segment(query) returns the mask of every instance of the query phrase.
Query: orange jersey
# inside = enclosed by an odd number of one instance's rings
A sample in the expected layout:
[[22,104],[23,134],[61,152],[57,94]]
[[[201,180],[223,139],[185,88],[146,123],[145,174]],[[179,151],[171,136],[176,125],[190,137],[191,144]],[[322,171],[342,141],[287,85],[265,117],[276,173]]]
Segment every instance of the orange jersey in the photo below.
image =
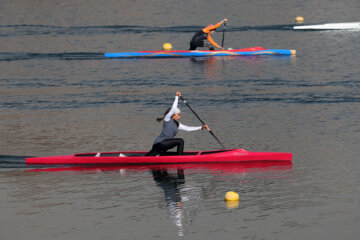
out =
[[213,45],[217,47],[221,47],[211,38],[210,33],[210,31],[214,30],[219,27],[221,26],[222,22],[219,22],[215,25],[210,25],[206,27],[203,29],[201,30],[205,33],[207,33],[207,40]]

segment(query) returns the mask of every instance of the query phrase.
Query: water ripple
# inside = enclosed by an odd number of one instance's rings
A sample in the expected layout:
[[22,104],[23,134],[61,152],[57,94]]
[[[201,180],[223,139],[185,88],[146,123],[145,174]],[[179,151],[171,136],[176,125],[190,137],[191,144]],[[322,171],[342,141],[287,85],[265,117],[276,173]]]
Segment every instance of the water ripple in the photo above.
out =
[[[23,24],[21,25],[4,25],[0,26],[0,37],[9,37],[33,35],[83,35],[106,34],[131,33],[135,34],[142,33],[182,33],[195,32],[204,27],[199,25],[187,26],[180,26],[158,27],[150,26],[128,25],[87,26],[65,27],[61,26],[41,25],[31,25]],[[293,30],[294,24],[290,24],[286,25],[278,25],[256,26],[228,26],[226,31],[232,32],[255,31],[280,31],[278,30],[286,31]]]

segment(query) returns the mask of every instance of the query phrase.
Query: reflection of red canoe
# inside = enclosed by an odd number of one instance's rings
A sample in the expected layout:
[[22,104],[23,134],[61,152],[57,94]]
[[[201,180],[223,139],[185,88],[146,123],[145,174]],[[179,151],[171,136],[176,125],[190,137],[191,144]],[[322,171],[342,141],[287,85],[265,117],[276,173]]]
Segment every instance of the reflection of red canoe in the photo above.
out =
[[265,162],[262,161],[258,162],[253,162],[231,163],[215,163],[193,164],[179,164],[137,165],[132,164],[104,165],[93,165],[87,166],[81,165],[65,167],[44,168],[36,169],[32,169],[28,171],[43,172],[51,172],[74,171],[117,171],[121,170],[132,171],[145,171],[152,170],[165,169],[169,171],[177,171],[177,169],[181,169],[186,170],[187,173],[200,171],[203,172],[210,172],[216,174],[233,174],[253,172],[262,172],[276,170],[288,170],[292,168],[292,163],[289,161],[274,162],[276,161],[269,162]]
[[185,152],[184,155],[149,156],[145,156],[146,152],[116,152],[94,153],[83,153],[63,156],[43,157],[26,158],[26,163],[29,164],[164,164],[187,163],[213,163],[236,162],[270,161],[291,161],[292,157],[292,153],[264,152],[252,152],[241,149],[230,149],[226,150],[204,151]]

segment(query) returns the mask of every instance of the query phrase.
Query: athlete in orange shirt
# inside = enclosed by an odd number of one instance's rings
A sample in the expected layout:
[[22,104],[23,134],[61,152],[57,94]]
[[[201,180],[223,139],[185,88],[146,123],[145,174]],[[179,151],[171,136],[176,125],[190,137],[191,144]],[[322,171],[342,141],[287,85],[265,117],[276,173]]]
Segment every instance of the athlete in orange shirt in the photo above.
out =
[[222,23],[227,22],[227,19],[223,19],[223,20],[214,25],[211,24],[206,27],[200,31],[194,34],[193,38],[191,40],[190,45],[190,49],[188,50],[196,50],[197,47],[207,47],[205,43],[204,45],[204,40],[208,40],[211,44],[213,46],[209,46],[210,51],[211,50],[214,50],[214,47],[218,48],[222,50],[223,50],[223,47],[219,46],[211,37],[211,33],[212,35],[216,30],[216,28],[220,27]]

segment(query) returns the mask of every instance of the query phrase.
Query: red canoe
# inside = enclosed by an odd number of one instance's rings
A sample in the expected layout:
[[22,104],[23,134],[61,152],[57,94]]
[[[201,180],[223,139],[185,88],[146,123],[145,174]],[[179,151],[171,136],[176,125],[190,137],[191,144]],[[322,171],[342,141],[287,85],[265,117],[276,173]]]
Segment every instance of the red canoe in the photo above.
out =
[[85,165],[80,164],[55,167],[53,166],[46,168],[37,168],[26,170],[32,172],[62,172],[66,171],[83,172],[94,172],[94,173],[111,171],[134,172],[141,172],[159,170],[173,172],[178,172],[179,169],[186,171],[186,174],[198,172],[207,172],[218,175],[246,174],[251,172],[261,173],[266,172],[288,170],[292,169],[292,165],[291,161],[253,161],[251,162],[238,162],[216,163],[193,163],[171,164],[107,164]]
[[204,151],[198,151],[184,152],[184,155],[149,156],[143,156],[148,152],[126,152],[80,153],[71,155],[42,157],[34,157],[26,158],[26,164],[163,164],[186,163],[215,163],[238,162],[269,161],[291,161],[292,157],[292,153],[268,152],[253,152],[242,149],[228,149],[224,150]]

